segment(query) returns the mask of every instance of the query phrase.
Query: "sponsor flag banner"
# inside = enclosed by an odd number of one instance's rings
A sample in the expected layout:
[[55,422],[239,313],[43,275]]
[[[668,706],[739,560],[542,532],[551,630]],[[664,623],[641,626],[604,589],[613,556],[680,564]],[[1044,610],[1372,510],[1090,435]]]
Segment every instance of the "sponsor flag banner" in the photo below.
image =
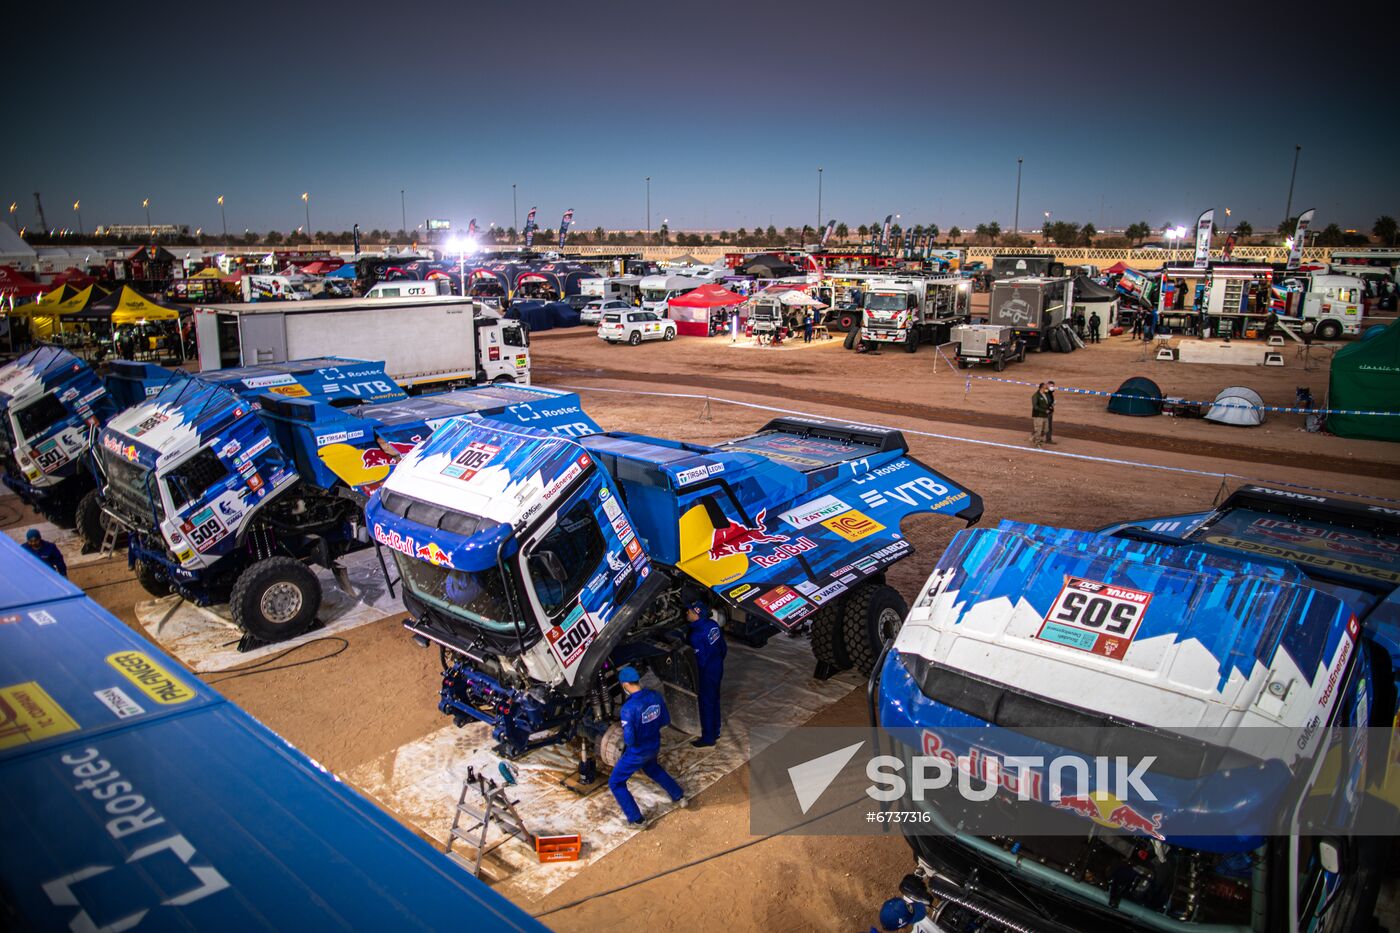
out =
[[358,223],[353,225],[353,246],[354,254],[357,255],[360,253],[360,228]]
[[881,230],[879,244],[881,251],[885,250],[889,245],[893,214],[888,214],[884,221]]
[[559,232],[558,247],[562,250],[565,244],[568,230],[573,220],[574,210],[571,208],[565,211],[561,220]]
[[820,242],[821,246],[825,247],[832,236],[836,226],[835,220],[830,220],[826,226],[822,234]]
[[528,250],[531,247],[533,242],[535,225],[536,208],[532,207],[527,215],[527,220],[525,226],[525,245]]
[[1302,250],[1306,240],[1306,236],[1315,212],[1315,209],[1309,209],[1299,215],[1291,247],[1288,256],[1286,269],[1291,270],[1297,269],[1300,263]]
[[1197,220],[1194,263],[1194,269],[1204,269],[1208,267],[1210,246],[1213,227],[1214,209],[1202,213]]

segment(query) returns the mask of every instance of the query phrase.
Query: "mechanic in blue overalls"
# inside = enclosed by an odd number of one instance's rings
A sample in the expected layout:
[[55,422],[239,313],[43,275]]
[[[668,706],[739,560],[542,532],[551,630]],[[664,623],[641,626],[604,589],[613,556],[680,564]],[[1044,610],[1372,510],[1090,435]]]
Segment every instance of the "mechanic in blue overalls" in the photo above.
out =
[[639,808],[626,784],[639,769],[664,790],[673,802],[684,804],[682,787],[657,763],[661,729],[670,722],[669,713],[661,695],[641,685],[639,672],[629,665],[619,669],[618,680],[627,696],[620,710],[624,749],[610,776],[609,787],[629,824],[640,826],[645,825]]
[[691,743],[696,748],[714,746],[719,736],[721,725],[721,683],[723,675],[724,660],[727,654],[727,644],[722,631],[711,615],[710,607],[702,601],[694,601],[687,606],[686,615],[689,626],[687,639],[696,656],[698,671],[697,695],[702,735]]

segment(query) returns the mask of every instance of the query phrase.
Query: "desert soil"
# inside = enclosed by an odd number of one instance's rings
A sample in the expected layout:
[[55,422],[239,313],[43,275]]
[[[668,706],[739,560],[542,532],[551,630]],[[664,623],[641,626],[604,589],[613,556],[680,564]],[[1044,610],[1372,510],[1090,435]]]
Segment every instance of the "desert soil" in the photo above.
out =
[[[640,392],[686,394],[904,428],[915,456],[983,496],[986,526],[1006,518],[1086,529],[1139,517],[1202,510],[1246,479],[1400,499],[1400,447],[1302,432],[1302,416],[1274,414],[1261,428],[1234,428],[1181,418],[1128,418],[1106,414],[1104,399],[1065,393],[1067,386],[1110,391],[1133,374],[1151,376],[1169,396],[1208,400],[1225,385],[1248,385],[1269,404],[1290,405],[1297,386],[1308,386],[1321,402],[1327,386],[1326,355],[1309,371],[1288,347],[1283,369],[1146,362],[1140,345],[1120,337],[1072,354],[1036,354],[998,375],[1008,380],[1057,380],[1056,447],[1028,450],[1030,387],[965,377],[998,373],[954,370],[929,349],[864,356],[843,351],[839,341],[769,350],[730,345],[727,339],[687,339],[632,347],[606,345],[585,331],[537,334],[532,349],[537,384],[579,387],[586,409],[607,429],[639,432],[703,443],[721,441],[756,430],[775,413],[757,408]],[[701,794],[692,809],[673,813],[541,901],[521,903],[557,930],[604,930],[626,916],[629,926],[651,930],[865,930],[911,865],[908,848],[899,837],[779,837],[707,859],[749,841],[746,767]],[[339,774],[444,726],[437,709],[438,653],[414,647],[394,617],[352,630],[345,651],[331,658],[246,676],[210,675],[207,681],[305,752]],[[121,556],[73,570],[73,579],[126,623],[138,628],[132,606],[143,594]],[[908,598],[916,591],[957,525],[930,516],[904,528],[919,552],[896,567],[890,581]],[[867,718],[860,692],[815,717],[820,724],[859,725]],[[284,661],[312,660],[335,648],[324,641],[298,650]],[[0,522],[16,525],[33,519],[7,497]]]

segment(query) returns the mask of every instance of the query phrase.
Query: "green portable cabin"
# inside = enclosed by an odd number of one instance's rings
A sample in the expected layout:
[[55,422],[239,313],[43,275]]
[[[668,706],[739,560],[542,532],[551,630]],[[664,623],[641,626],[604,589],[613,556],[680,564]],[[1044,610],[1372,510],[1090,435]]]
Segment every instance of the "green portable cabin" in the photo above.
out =
[[[1332,410],[1379,411],[1400,413],[1400,322],[1395,322],[1378,336],[1350,344],[1337,352],[1332,360],[1327,407]],[[1340,437],[1400,441],[1400,414],[1384,415],[1343,414],[1328,415],[1327,429]]]

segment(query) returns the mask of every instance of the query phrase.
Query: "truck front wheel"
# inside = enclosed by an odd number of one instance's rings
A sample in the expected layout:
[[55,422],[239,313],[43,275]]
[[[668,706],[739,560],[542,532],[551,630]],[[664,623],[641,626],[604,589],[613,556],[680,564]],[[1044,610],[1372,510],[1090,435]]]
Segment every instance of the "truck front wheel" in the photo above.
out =
[[905,351],[910,354],[917,352],[919,345],[919,338],[916,330],[911,330],[908,338],[905,343]]
[[834,671],[846,670],[851,666],[851,661],[846,649],[842,633],[840,604],[826,604],[813,617],[811,628],[811,645],[814,656],[818,662],[828,665]]
[[893,639],[901,627],[909,608],[897,591],[888,585],[871,583],[861,586],[848,597],[842,613],[842,633],[844,646],[853,666],[863,675],[869,676],[886,644]]
[[843,345],[846,350],[854,350],[859,336],[859,327],[854,327],[846,332]]
[[171,584],[158,564],[145,560],[137,560],[134,567],[135,575],[138,582],[151,596],[158,598],[168,596],[172,591]]
[[595,754],[597,759],[610,769],[615,767],[623,752],[623,731],[621,723],[612,723],[601,736],[596,739]]
[[1320,323],[1317,328],[1317,335],[1320,340],[1329,341],[1337,340],[1342,335],[1342,327],[1340,323],[1334,320],[1328,320]]
[[233,621],[246,631],[264,641],[273,642],[289,639],[306,632],[315,621],[322,597],[320,585],[313,572],[304,564],[290,557],[276,556],[257,562],[242,572],[231,591],[230,606]]
[[92,489],[79,500],[75,513],[75,528],[82,542],[82,552],[86,554],[98,551],[104,543],[109,521],[102,511],[97,491]]

